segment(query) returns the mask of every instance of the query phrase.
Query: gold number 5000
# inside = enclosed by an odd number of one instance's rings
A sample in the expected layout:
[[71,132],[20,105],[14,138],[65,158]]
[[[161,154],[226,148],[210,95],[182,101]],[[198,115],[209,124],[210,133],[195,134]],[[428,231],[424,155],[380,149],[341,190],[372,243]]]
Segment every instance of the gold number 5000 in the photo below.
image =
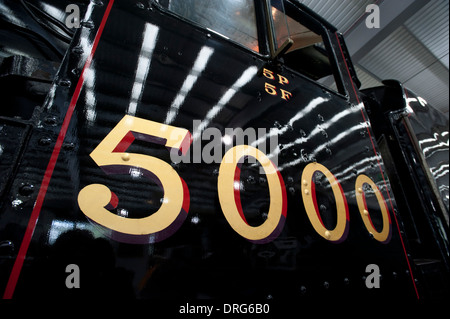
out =
[[[103,227],[107,234],[115,240],[130,243],[148,243],[162,241],[176,232],[186,218],[189,210],[190,200],[188,186],[171,165],[157,158],[147,155],[125,152],[135,139],[164,145],[171,150],[184,153],[189,149],[191,142],[191,135],[188,130],[126,115],[121,120],[92,152],[90,156],[106,174],[129,174],[131,168],[138,169],[143,176],[156,179],[164,191],[164,198],[158,211],[148,217],[138,218],[126,218],[113,214],[109,210],[117,207],[118,198],[107,186],[100,184],[92,184],[83,188],[78,195],[79,208],[89,219]],[[262,151],[247,145],[237,145],[226,152],[220,166],[218,180],[218,192],[221,208],[230,226],[240,235],[250,241],[257,243],[266,243],[272,241],[281,233],[286,219],[287,209],[287,199],[284,181],[278,169]],[[326,167],[318,163],[310,163],[304,169],[302,175],[302,198],[307,215],[315,231],[325,239],[332,242],[340,242],[346,239],[349,228],[349,215],[347,202],[340,183]],[[270,203],[267,219],[259,226],[249,226],[243,213],[240,196],[240,168],[244,158],[252,156],[261,164],[266,175],[269,189]],[[367,175],[359,175],[355,184],[356,197],[359,211],[365,226],[377,241],[384,243],[389,242],[391,235],[391,220],[384,198],[375,183]],[[322,222],[317,206],[313,176],[316,171],[323,173],[330,183],[336,201],[337,223],[335,229],[327,229]],[[383,229],[378,232],[372,223],[368,210],[363,187],[368,184],[374,192],[380,207],[383,221]]]

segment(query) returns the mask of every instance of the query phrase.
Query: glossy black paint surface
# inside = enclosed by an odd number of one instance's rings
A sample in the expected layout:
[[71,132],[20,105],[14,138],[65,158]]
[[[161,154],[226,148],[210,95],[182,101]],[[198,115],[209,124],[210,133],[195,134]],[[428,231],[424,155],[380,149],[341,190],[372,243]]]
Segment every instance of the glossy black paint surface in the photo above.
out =
[[0,57],[15,55],[27,56],[56,62],[60,62],[64,55],[76,30],[67,27],[65,23],[67,18],[66,7],[70,4],[77,4],[83,17],[88,1],[52,0],[0,0],[0,34],[2,41],[0,44]]
[[[334,51],[337,67],[347,95],[332,92],[283,65],[275,66],[266,58],[228,41],[220,36],[182,21],[154,6],[127,1],[115,1],[89,68],[82,71],[107,5],[106,1],[101,5],[91,3],[83,27],[76,33],[34,126],[13,181],[3,199],[0,216],[0,241],[12,241],[15,247],[20,247],[41,185],[80,76],[84,77],[82,89],[68,127],[30,243],[14,294],[15,298],[36,297],[88,296],[144,298],[254,298],[258,300],[292,298],[317,298],[341,296],[387,299],[394,296],[414,300],[416,295],[392,208],[396,206],[385,171],[364,107],[355,94],[336,34],[329,31],[330,45]],[[251,128],[275,129],[278,134],[278,168],[286,186],[287,208],[286,224],[278,238],[267,244],[254,244],[243,238],[230,227],[221,211],[217,190],[219,163],[172,163],[167,149],[151,143],[134,142],[129,151],[157,157],[172,165],[189,187],[190,207],[187,218],[176,233],[162,242],[137,245],[117,242],[104,235],[78,208],[77,197],[82,188],[93,183],[105,184],[120,198],[115,213],[128,212],[128,218],[140,218],[158,210],[163,193],[157,185],[144,178],[127,175],[106,175],[88,155],[116,125],[125,114],[164,123],[169,113],[175,111],[171,125],[193,131],[193,120],[199,120],[224,132],[225,128]],[[340,182],[349,206],[349,229],[347,239],[338,245],[328,242],[313,230],[303,206],[301,190],[301,175],[305,165],[315,161],[327,167]],[[382,244],[373,239],[363,225],[355,199],[355,180],[360,173],[369,176],[378,186],[386,200],[392,222],[392,238],[388,244]],[[246,217],[255,226],[262,223],[269,204],[266,178],[253,167],[244,164],[241,169],[241,199]],[[316,178],[316,193],[324,224],[331,229],[335,223],[335,202],[326,179],[320,173]],[[267,78],[261,73],[264,67],[289,79],[285,89],[293,94],[289,102],[267,94],[264,89]],[[214,51],[204,69],[189,92],[179,92],[204,46]],[[0,291],[5,289],[18,252],[17,248],[1,255]],[[383,275],[380,289],[368,289],[365,284],[367,264],[378,264]],[[81,289],[66,289],[67,264],[77,264],[81,271]],[[381,228],[381,213],[373,194],[367,193],[367,202],[375,228]],[[133,101],[132,93],[142,71],[137,69],[143,58],[148,65],[140,98]],[[155,42],[151,50],[142,50],[145,31],[150,29]],[[180,93],[185,95],[182,105],[174,107],[174,101]],[[23,184],[32,185],[32,191],[20,194]],[[220,103],[226,94],[227,103]]]
[[364,90],[365,102],[369,111],[371,121],[374,126],[374,132],[380,146],[381,153],[386,163],[386,172],[392,182],[392,187],[404,225],[414,262],[423,281],[432,288],[425,292],[427,297],[435,297],[449,294],[449,247],[448,236],[449,232],[448,201],[448,189],[449,185],[448,174],[448,121],[445,116],[431,106],[422,98],[418,96],[395,81],[385,81],[385,86]]

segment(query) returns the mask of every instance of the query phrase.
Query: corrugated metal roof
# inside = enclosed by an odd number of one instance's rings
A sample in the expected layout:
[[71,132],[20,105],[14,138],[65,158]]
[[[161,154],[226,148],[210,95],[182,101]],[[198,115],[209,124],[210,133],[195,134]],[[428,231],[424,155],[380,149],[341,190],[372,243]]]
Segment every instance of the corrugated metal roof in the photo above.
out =
[[382,84],[378,79],[374,77],[369,73],[365,70],[364,71],[361,67],[355,66],[355,68],[358,78],[359,79],[361,83],[361,88],[359,89],[363,89],[373,87],[381,86]]
[[392,33],[377,45],[375,48],[359,61],[359,64],[372,73],[383,79],[396,79],[405,82],[409,80],[416,75],[434,63],[437,59],[422,45],[418,44],[416,39],[406,28],[402,26]]
[[363,16],[367,5],[375,2],[372,0],[338,0],[340,1],[332,0],[300,0],[300,2],[306,5],[336,27],[339,31],[344,33]]
[[441,58],[440,61],[441,63],[447,67],[448,70],[449,66],[449,54],[447,54]]
[[[440,59],[447,55],[447,61],[448,61],[449,47],[449,0],[436,0],[430,2],[405,22],[405,25],[411,33],[433,53],[437,59]],[[447,63],[447,69],[448,67],[448,62]]]
[[[440,63],[437,62],[422,71],[408,81],[403,84],[417,94],[424,98],[429,103],[433,106],[443,111],[446,106],[448,113],[449,90],[448,73],[448,69]],[[446,100],[447,104],[443,105]]]
[[[448,115],[449,109],[449,0],[430,0],[426,3],[418,2],[423,0],[412,0],[408,2],[419,4],[418,9],[397,26],[388,31],[383,39],[367,52],[355,64],[363,88],[379,85],[381,79],[396,79],[402,81],[406,86],[425,99],[431,104]],[[367,5],[373,3],[379,4],[381,19],[383,14],[382,6],[387,0],[373,1],[365,0],[299,0],[337,27],[340,32],[345,33],[354,29],[356,25],[364,24],[366,14],[365,10]]]

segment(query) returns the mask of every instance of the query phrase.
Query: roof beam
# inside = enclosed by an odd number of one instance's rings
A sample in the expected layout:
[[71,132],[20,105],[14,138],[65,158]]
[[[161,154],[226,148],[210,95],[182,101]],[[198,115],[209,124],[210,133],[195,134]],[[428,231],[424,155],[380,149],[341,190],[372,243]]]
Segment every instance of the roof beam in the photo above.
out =
[[364,15],[363,18],[344,35],[349,52],[352,57],[353,63],[356,64],[381,41],[403,24],[410,17],[428,3],[430,1],[416,0],[398,0],[394,1],[390,0],[385,0],[378,4],[380,15],[380,28],[375,28],[369,29],[366,25],[366,18],[368,14]]

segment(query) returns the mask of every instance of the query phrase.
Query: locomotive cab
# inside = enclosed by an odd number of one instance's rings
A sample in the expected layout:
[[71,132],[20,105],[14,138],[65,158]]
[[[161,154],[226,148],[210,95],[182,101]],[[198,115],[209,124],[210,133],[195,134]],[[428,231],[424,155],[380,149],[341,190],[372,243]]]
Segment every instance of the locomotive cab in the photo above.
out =
[[[156,0],[136,3],[125,0],[79,1],[83,18],[77,31],[66,30],[61,2],[43,0],[32,6],[26,1],[3,0],[1,8],[12,15],[2,15],[8,45],[2,48],[3,92],[12,106],[2,109],[0,132],[1,193],[0,218],[0,288],[4,298],[93,296],[188,300],[235,298],[239,300],[297,300],[303,302],[344,297],[350,300],[414,300],[442,296],[440,288],[430,285],[411,251],[409,213],[403,182],[391,174],[391,166],[381,138],[387,120],[376,117],[381,100],[368,100],[369,90],[363,94],[342,35],[334,27],[296,0]],[[432,235],[421,248],[433,247],[438,272],[447,273],[446,235],[430,221]],[[71,280],[76,276],[66,270],[79,269],[80,286]],[[9,35],[18,33],[16,43]],[[13,89],[16,83],[26,90]]]

